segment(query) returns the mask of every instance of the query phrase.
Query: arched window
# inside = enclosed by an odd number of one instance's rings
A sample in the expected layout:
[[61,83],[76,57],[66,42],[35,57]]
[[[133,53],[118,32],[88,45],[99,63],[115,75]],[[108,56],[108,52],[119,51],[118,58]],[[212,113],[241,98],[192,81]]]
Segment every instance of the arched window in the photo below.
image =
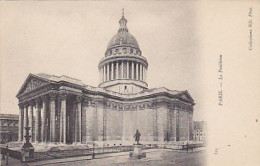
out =
[[134,53],[133,52],[133,49],[131,47],[130,49],[130,54]]
[[122,37],[118,40],[120,40],[120,44],[123,44],[123,38]]

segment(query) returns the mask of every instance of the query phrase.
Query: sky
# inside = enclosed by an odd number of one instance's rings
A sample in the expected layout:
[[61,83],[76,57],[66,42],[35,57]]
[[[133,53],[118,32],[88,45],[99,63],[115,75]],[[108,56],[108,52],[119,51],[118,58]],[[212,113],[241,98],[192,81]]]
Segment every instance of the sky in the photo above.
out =
[[82,80],[85,84],[95,86],[99,85],[98,64],[99,60],[103,57],[108,43],[114,34],[116,34],[119,27],[118,22],[122,15],[122,7],[125,11],[125,16],[128,21],[127,25],[130,33],[135,36],[139,44],[143,54],[147,59],[149,64],[148,71],[148,82],[149,88],[165,87],[174,90],[188,90],[196,103],[195,110],[195,116],[200,119],[200,111],[199,71],[200,47],[195,23],[196,21],[196,14],[188,4],[184,3],[153,3],[149,4],[142,2],[133,3],[129,2],[124,2],[120,3],[114,2],[102,2],[69,2],[65,3],[57,2],[44,2],[40,3],[28,3],[6,4],[1,12],[5,15],[1,17],[1,56],[2,60],[1,67],[1,110],[5,113],[18,113],[18,101],[15,96],[21,87],[29,73],[45,73],[59,76],[65,75]]

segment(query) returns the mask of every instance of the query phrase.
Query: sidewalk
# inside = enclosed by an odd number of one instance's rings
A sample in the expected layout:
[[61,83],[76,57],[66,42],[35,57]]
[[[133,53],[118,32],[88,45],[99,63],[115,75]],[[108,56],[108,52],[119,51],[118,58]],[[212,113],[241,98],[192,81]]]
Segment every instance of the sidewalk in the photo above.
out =
[[[87,156],[75,157],[59,159],[47,160],[36,162],[32,162],[28,164],[31,166],[46,165],[62,163],[73,162],[85,160],[93,160],[92,157],[92,154],[91,156]],[[129,152],[118,152],[120,153],[115,153],[101,154],[95,155],[95,159],[99,159],[113,157],[118,157],[127,156],[128,158]],[[144,152],[149,153],[155,152],[159,150],[154,149],[150,149],[148,150],[144,150]]]
[[[73,157],[57,159],[39,161],[27,163],[23,163],[19,160],[9,157],[8,165],[11,166],[29,166],[50,165],[73,165],[73,163],[77,163],[80,165],[87,163],[91,165],[91,164],[94,165],[98,163],[100,164],[103,163],[103,165],[108,165],[113,164],[111,165],[116,165],[116,163],[125,163],[129,162],[129,152],[121,152],[117,153],[99,154],[96,154],[94,159],[92,159],[92,155],[88,156]],[[159,160],[157,161],[163,160],[159,154],[164,153],[175,153],[179,155],[183,155],[190,154],[190,155],[200,152],[198,151],[203,151],[202,149],[192,152],[188,152],[190,153],[179,151],[175,151],[168,149],[149,149],[143,151],[147,153],[147,158],[145,158],[138,161],[142,162],[146,161]],[[1,160],[1,166],[6,166],[6,160]],[[132,162],[131,160],[130,163]]]
[[[23,163],[19,160],[15,159],[11,157],[8,157],[8,166],[27,166],[27,164],[25,163]],[[2,156],[1,154],[1,158],[0,162],[1,166],[6,166],[6,160],[2,160]]]

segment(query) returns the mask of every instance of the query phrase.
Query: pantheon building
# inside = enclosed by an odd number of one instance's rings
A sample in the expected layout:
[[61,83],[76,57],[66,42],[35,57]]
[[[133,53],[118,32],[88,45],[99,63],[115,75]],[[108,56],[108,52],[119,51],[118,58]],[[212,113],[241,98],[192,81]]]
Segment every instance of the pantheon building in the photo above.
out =
[[195,104],[193,99],[187,91],[170,90],[164,87],[149,89],[147,82],[148,61],[143,55],[138,43],[134,36],[130,34],[127,25],[127,21],[123,15],[119,22],[119,28],[117,33],[113,36],[109,42],[103,58],[99,62],[98,67],[100,78],[100,83],[97,88],[85,84],[80,80],[66,76],[57,76],[46,74],[29,74],[27,78],[17,94],[19,101],[19,140],[23,142],[25,133],[24,127],[28,125],[31,129],[30,131],[32,142],[58,142],[68,144],[79,142],[80,143],[85,143],[94,141],[105,142],[113,141],[122,144],[133,143],[134,139],[133,137],[137,129],[141,132],[141,143],[149,142],[158,143],[162,143],[166,141],[185,141],[192,140],[193,132],[193,107]]

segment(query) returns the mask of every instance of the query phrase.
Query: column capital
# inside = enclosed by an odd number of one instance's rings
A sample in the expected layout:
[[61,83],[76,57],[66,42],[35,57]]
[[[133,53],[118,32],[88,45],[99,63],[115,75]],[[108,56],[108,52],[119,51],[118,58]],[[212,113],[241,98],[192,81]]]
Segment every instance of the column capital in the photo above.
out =
[[82,101],[84,104],[88,104],[88,103],[90,99],[84,97],[83,96]]
[[77,95],[76,97],[76,101],[77,103],[81,102],[83,98],[82,95]]
[[52,90],[49,94],[49,95],[52,100],[56,99],[56,98],[58,94],[57,92],[53,91]]
[[59,97],[62,99],[67,99],[67,98],[69,94],[68,92],[64,91],[59,93]]
[[20,108],[24,108],[24,103],[20,103],[22,102],[18,103],[18,105]]
[[27,101],[23,103],[25,109],[26,108],[29,106],[29,102]]
[[42,97],[41,95],[41,100],[45,102],[48,100],[48,96],[47,95],[43,95]]
[[33,99],[29,101],[28,100],[29,106],[34,106],[35,102]]
[[38,104],[41,102],[41,98],[39,97],[38,97],[34,99],[35,103]]

